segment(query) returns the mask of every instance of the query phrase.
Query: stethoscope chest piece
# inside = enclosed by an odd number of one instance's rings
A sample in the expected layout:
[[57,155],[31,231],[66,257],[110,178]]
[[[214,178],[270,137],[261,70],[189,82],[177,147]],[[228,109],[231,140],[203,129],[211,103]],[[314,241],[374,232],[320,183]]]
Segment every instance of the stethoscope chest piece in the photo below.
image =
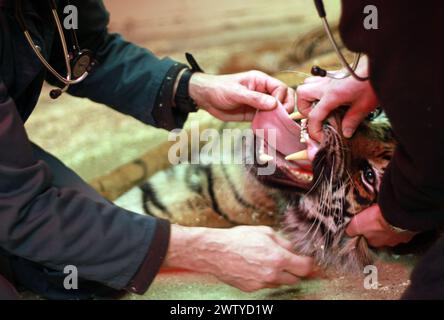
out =
[[95,63],[92,52],[85,49],[81,50],[78,43],[75,30],[72,30],[71,34],[73,39],[73,52],[69,53],[62,25],[58,16],[56,4],[55,0],[51,0],[49,1],[53,18],[58,32],[65,59],[66,71],[66,76],[62,76],[57,70],[52,67],[42,54],[39,49],[35,44],[26,25],[22,12],[22,0],[17,0],[15,9],[17,20],[23,32],[28,43],[40,61],[55,78],[63,84],[63,88],[57,88],[50,91],[50,97],[54,99],[58,98],[62,93],[68,90],[69,86],[82,82],[88,75]]
[[82,50],[73,58],[71,62],[72,68],[72,74],[74,79],[77,79],[81,77],[86,73],[90,72],[90,71],[94,64],[93,55],[93,53],[89,50],[86,49]]

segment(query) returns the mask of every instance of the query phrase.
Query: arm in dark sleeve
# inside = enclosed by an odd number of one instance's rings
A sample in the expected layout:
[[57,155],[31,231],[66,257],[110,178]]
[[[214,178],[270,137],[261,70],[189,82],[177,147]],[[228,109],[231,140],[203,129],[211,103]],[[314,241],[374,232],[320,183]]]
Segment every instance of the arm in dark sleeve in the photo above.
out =
[[[120,112],[130,115],[147,124],[169,129],[182,127],[187,117],[187,113],[177,108],[172,107],[173,97],[173,85],[179,73],[186,66],[168,58],[160,59],[147,50],[124,40],[120,35],[108,33],[109,15],[101,0],[74,0],[70,3],[77,6],[79,15],[79,28],[76,32],[81,48],[92,50],[98,63],[91,74],[81,83],[71,86],[68,92],[74,96],[85,97],[97,102],[105,104]],[[64,61],[59,41],[55,41],[52,51],[51,62],[61,73],[65,73]],[[52,76],[48,74],[48,82],[56,83]]]
[[[444,223],[444,84],[442,79],[444,65],[436,62],[442,59],[440,51],[435,49],[436,37],[435,30],[441,30],[444,17],[444,3],[438,1],[420,5],[415,1],[395,0],[391,1],[377,0],[343,0],[343,12],[339,28],[345,44],[350,50],[366,53],[369,57],[370,79],[381,104],[390,120],[398,145],[391,162],[385,173],[379,196],[379,205],[386,220],[392,225],[414,231],[422,231],[436,228]],[[367,30],[362,27],[363,8],[370,4],[378,8],[379,26],[378,30]]]
[[77,266],[80,277],[99,282],[117,289],[130,287],[133,291],[143,292],[155,276],[166,254],[169,240],[169,222],[135,214],[122,209],[110,203],[97,202],[70,188],[58,188],[52,185],[52,177],[48,167],[44,162],[35,159],[22,122],[14,102],[8,95],[5,85],[0,80],[0,246],[10,253],[61,271],[67,265]]
[[[382,184],[379,202],[384,217],[393,225],[413,231],[422,231],[436,228],[444,223],[444,128],[443,124],[444,114],[444,84],[442,80],[444,65],[435,62],[441,60],[441,53],[434,49],[435,36],[433,31],[442,29],[441,23],[444,18],[444,2],[433,2],[419,7],[415,1],[397,1],[381,3],[381,9],[386,8],[381,27],[381,33],[379,46],[374,45],[371,56],[370,72],[373,84],[382,104],[388,115],[398,142],[398,146]],[[434,12],[434,16],[430,20],[430,12]]]
[[[442,106],[444,101],[439,97],[444,91],[441,81],[437,81],[422,79],[423,84],[416,85],[412,82],[403,89],[407,99],[404,103],[390,105],[391,109],[389,112],[399,143],[391,162],[385,173],[379,196],[379,205],[386,220],[392,225],[413,231],[424,231],[434,229],[444,224],[444,156],[444,135],[442,120],[444,114]],[[427,93],[428,89],[436,92],[433,94]],[[417,93],[420,97],[414,97]],[[443,88],[438,88],[438,84]]]

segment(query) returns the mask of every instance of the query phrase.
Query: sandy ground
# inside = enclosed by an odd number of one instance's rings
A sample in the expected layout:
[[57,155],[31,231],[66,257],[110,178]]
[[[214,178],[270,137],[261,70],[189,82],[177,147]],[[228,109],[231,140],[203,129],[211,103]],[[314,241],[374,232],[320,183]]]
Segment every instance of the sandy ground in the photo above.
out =
[[409,256],[395,259],[391,257],[381,261],[376,264],[378,271],[378,287],[373,289],[365,289],[365,275],[344,275],[332,273],[325,275],[320,274],[310,279],[306,279],[294,286],[289,286],[276,289],[265,289],[252,293],[245,293],[239,290],[219,282],[214,277],[179,270],[163,271],[159,274],[149,290],[144,296],[128,295],[124,298],[133,300],[148,299],[173,299],[198,300],[202,299],[231,300],[257,299],[266,300],[357,300],[391,300],[398,299],[409,284],[408,276],[411,269],[410,265],[415,259]]
[[[208,73],[233,72],[255,68],[272,73],[294,67],[291,55],[296,37],[320,24],[311,0],[248,0],[244,1],[228,0],[104,0],[111,12],[111,30],[122,33],[126,38],[150,49],[160,56],[168,55],[183,62],[183,53],[188,50],[195,55]],[[147,127],[135,120],[88,100],[64,96],[56,101],[49,100],[46,87],[37,108],[25,126],[31,139],[61,159],[87,180],[105,173],[139,156],[166,139],[167,132]],[[362,276],[345,277],[336,275],[304,281],[295,287],[263,291],[247,294],[218,282],[214,278],[181,271],[162,271],[156,279],[151,288],[144,296],[126,295],[127,299],[368,299],[397,299],[407,284],[412,258],[392,258],[379,264],[380,287],[376,290],[364,290]],[[337,18],[339,1],[327,1],[329,17]]]

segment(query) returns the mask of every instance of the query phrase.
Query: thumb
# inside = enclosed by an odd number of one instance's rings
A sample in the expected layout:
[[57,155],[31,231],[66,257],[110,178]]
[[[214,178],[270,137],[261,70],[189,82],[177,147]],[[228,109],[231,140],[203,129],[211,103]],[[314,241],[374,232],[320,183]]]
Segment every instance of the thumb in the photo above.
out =
[[292,242],[284,238],[280,235],[273,233],[271,236],[272,240],[282,247],[289,251],[293,251],[293,247]]
[[270,95],[250,90],[245,88],[239,92],[240,100],[242,100],[238,102],[260,110],[271,110],[277,107],[277,102],[276,98]]
[[379,206],[375,204],[365,209],[353,217],[347,227],[346,232],[348,236],[352,237],[360,235],[365,235],[370,230],[375,228],[375,224],[380,225],[378,218],[380,215],[380,210]]
[[351,138],[355,132],[357,128],[361,123],[368,115],[370,111],[369,112],[367,108],[363,108],[358,106],[353,106],[348,109],[348,110],[344,116],[342,124],[342,128],[344,137],[349,138]]
[[352,218],[348,225],[346,229],[346,233],[349,237],[353,237],[357,236],[361,234],[359,228],[360,223],[359,222],[359,214]]

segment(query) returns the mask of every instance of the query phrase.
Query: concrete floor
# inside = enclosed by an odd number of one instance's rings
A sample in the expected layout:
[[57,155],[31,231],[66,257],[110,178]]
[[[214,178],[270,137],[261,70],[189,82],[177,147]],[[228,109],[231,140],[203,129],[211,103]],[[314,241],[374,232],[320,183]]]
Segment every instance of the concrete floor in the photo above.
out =
[[[234,72],[254,68],[273,73],[293,67],[291,57],[294,40],[300,35],[320,24],[311,0],[250,0],[246,1],[220,0],[104,0],[111,12],[111,30],[122,33],[126,38],[150,49],[158,55],[168,55],[183,62],[183,53],[190,50],[209,73]],[[167,132],[147,127],[133,119],[87,100],[64,96],[54,102],[49,99],[45,88],[36,110],[25,125],[31,139],[61,159],[87,180],[103,174],[143,154],[151,148],[166,140]],[[304,281],[296,287],[261,291],[248,294],[227,286],[208,276],[179,271],[161,271],[149,291],[144,296],[126,295],[126,299],[372,299],[396,299],[406,286],[412,258],[393,258],[380,264],[379,272],[381,285],[378,290],[364,290],[361,276],[346,277],[335,275]],[[329,16],[335,18],[339,10],[338,1],[327,1]]]

